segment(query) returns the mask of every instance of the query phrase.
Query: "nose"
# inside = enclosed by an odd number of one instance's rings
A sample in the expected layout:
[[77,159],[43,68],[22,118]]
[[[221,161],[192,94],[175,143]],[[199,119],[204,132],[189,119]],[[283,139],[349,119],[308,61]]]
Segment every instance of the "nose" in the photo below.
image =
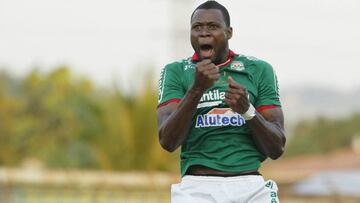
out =
[[206,27],[202,27],[202,28],[199,33],[199,36],[202,37],[206,37],[210,36],[210,32],[209,31]]

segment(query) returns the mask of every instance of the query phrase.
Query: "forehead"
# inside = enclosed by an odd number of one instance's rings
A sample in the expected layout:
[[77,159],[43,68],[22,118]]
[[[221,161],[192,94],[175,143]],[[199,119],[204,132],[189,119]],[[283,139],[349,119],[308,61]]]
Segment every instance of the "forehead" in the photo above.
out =
[[193,16],[191,20],[191,23],[203,23],[214,22],[222,24],[226,24],[223,16],[221,11],[217,9],[199,9],[195,11]]

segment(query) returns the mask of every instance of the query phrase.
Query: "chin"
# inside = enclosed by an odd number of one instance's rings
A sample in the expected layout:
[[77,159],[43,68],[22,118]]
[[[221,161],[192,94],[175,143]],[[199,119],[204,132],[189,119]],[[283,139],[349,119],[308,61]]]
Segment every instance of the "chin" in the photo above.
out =
[[212,62],[216,64],[219,60],[217,56],[215,55],[214,55],[210,58],[209,58]]
[[212,57],[211,60],[214,64],[220,64],[221,62],[221,60],[217,57]]

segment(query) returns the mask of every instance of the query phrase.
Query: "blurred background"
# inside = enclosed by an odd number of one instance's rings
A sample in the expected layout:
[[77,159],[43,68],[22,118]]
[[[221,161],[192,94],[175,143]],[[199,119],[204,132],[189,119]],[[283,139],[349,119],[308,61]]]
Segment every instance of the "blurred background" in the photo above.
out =
[[[156,116],[157,96],[157,82],[161,69],[168,63],[191,56],[193,52],[189,40],[190,14],[203,1],[149,0],[127,1],[103,0],[75,0],[71,1],[51,0],[0,0],[0,203],[105,202],[169,202],[170,184],[180,181],[178,151],[170,155],[158,145]],[[275,68],[279,80],[288,140],[285,154],[277,161],[266,160],[261,170],[265,177],[275,180],[280,188],[279,194],[282,202],[360,202],[360,68],[357,62],[360,55],[359,0],[279,0],[275,1],[245,0],[241,1],[219,0],[229,10],[234,34],[229,47],[237,53],[254,56],[266,60]]]

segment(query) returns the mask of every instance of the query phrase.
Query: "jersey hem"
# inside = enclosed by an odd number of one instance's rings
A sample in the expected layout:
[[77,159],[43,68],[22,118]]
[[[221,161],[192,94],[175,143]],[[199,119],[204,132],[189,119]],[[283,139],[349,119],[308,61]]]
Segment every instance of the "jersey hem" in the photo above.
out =
[[258,111],[259,112],[266,109],[270,109],[280,107],[282,106],[276,105],[263,105],[258,107],[257,106],[256,111]]
[[270,100],[266,100],[268,101],[264,101],[256,103],[254,107],[257,109],[262,107],[263,106],[273,106],[280,107],[282,106],[280,102],[281,101],[276,101],[272,100],[272,101]]
[[195,165],[202,165],[213,169],[222,171],[227,172],[244,172],[252,170],[257,170],[260,168],[261,164],[261,162],[260,161],[255,163],[256,164],[250,164],[245,167],[231,167],[231,170],[229,169],[230,167],[224,167],[219,164],[212,162],[209,163],[208,160],[194,159],[190,160],[192,161],[183,161],[187,163],[181,164],[184,167],[181,167],[181,176],[183,177],[190,166]]
[[176,103],[178,103],[182,100],[178,98],[173,98],[175,99],[171,99],[162,103],[159,104],[157,108],[159,108],[163,106],[166,106],[167,104],[175,102]]

